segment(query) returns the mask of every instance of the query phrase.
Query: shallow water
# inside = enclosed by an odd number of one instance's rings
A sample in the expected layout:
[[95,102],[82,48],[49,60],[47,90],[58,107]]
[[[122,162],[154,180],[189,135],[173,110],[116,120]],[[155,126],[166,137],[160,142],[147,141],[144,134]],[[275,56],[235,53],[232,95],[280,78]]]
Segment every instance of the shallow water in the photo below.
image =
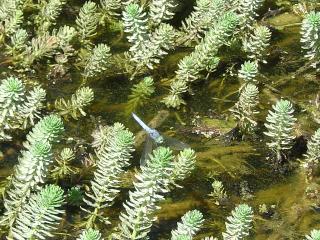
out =
[[[168,110],[160,101],[168,90],[167,82],[160,80],[174,75],[177,63],[186,53],[184,49],[179,49],[169,55],[153,73],[157,92],[143,109],[138,109],[137,114],[148,122],[161,110],[168,111],[168,115],[157,129],[161,132],[175,137],[189,144],[197,153],[197,162],[195,171],[182,185],[184,189],[176,189],[167,195],[165,201],[161,203],[161,210],[157,211],[158,221],[153,225],[150,239],[169,239],[171,229],[175,228],[176,223],[185,212],[196,208],[202,211],[206,220],[202,229],[195,239],[210,235],[219,236],[225,229],[224,223],[233,208],[240,203],[247,203],[254,208],[255,216],[254,229],[249,239],[300,239],[311,230],[320,226],[320,214],[313,206],[314,200],[306,199],[305,192],[307,184],[299,166],[299,157],[292,160],[292,169],[285,173],[276,172],[268,161],[268,151],[265,147],[264,129],[263,125],[267,112],[273,103],[282,96],[291,100],[295,106],[295,115],[299,120],[295,128],[296,135],[309,137],[317,127],[308,106],[319,90],[319,78],[312,69],[294,78],[290,77],[305,64],[299,41],[301,27],[294,25],[301,22],[301,18],[289,12],[271,18],[266,21],[273,28],[273,35],[268,63],[260,71],[265,76],[261,78],[259,113],[260,128],[257,139],[242,141],[229,141],[220,136],[209,138],[191,132],[194,127],[192,121],[197,115],[202,122],[203,129],[216,129],[223,134],[235,127],[235,122],[230,118],[228,110],[237,100],[237,91],[240,85],[236,77],[222,74],[235,63],[234,73],[238,69],[243,59],[239,57],[230,62],[235,53],[231,51],[225,52],[223,63],[216,73],[192,86],[193,94],[186,97],[187,105],[178,110]],[[76,165],[80,165],[80,160],[86,157],[91,150],[88,146],[92,139],[90,135],[98,124],[111,124],[118,121],[126,125],[132,132],[137,133],[141,130],[131,117],[125,114],[125,108],[130,88],[143,77],[131,81],[124,75],[106,77],[87,84],[94,89],[95,100],[88,110],[88,116],[78,121],[71,120],[67,122],[64,143],[67,137],[72,137],[71,145],[77,143],[80,148]],[[116,226],[123,202],[127,198],[134,172],[137,168],[142,146],[138,143],[132,166],[126,176],[126,185],[123,189],[114,206],[106,210],[109,214],[112,225],[102,228],[104,233],[110,233],[111,229]],[[10,175],[25,136],[26,132],[18,132],[14,142],[0,145],[4,155],[0,163],[0,181]],[[44,80],[45,75],[34,77],[43,82],[48,92],[48,100],[52,103],[57,97],[70,95],[80,85],[79,72],[73,69],[72,80],[62,81],[55,84]],[[68,208],[66,218],[59,229],[61,233],[56,239],[72,239],[70,233],[84,215],[78,207]],[[211,184],[213,178],[222,181],[229,198],[223,205],[216,205],[208,195],[212,191]],[[118,34],[110,35],[106,38],[104,33],[96,40],[103,39],[117,52],[127,46],[125,39],[117,42]],[[88,185],[90,177],[89,169],[84,169],[81,177],[59,183],[65,188],[80,184]],[[262,216],[259,212],[260,204],[274,205],[271,216]],[[173,23],[179,23],[181,18],[190,10],[190,4],[185,3]],[[275,5],[269,1],[262,12]],[[240,191],[246,181],[247,187]],[[74,19],[65,19],[66,23]],[[301,158],[303,151],[298,154]]]

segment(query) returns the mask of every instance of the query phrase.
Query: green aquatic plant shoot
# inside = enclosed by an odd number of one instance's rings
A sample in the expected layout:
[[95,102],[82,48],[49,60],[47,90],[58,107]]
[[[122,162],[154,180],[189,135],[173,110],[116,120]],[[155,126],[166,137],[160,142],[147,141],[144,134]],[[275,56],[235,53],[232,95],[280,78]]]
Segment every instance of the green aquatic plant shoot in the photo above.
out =
[[243,44],[244,51],[247,52],[249,58],[258,63],[267,63],[265,59],[268,54],[267,49],[270,44],[271,34],[271,32],[268,27],[264,26],[259,26],[259,25],[254,28],[252,35],[251,33],[244,41]]
[[0,109],[1,113],[0,124],[0,140],[10,140],[11,136],[7,132],[8,129],[25,129],[30,126],[34,125],[37,119],[40,119],[40,112],[44,107],[44,103],[46,96],[46,91],[42,88],[38,86],[31,90],[27,96],[26,94],[25,87],[21,80],[17,78],[13,77],[9,77],[4,80],[0,86]]
[[151,96],[155,91],[154,83],[153,78],[149,77],[145,77],[145,78],[131,88],[131,94],[128,96],[128,100],[126,108],[126,114],[128,115],[137,110],[137,109],[142,107],[147,103]]
[[86,227],[94,227],[96,220],[99,220],[104,223],[109,223],[108,219],[103,216],[103,211],[106,207],[110,207],[113,203],[120,190],[121,177],[124,172],[124,169],[130,165],[131,154],[133,151],[134,138],[132,133],[126,129],[121,123],[116,123],[108,129],[107,142],[100,151],[98,155],[97,168],[94,172],[94,177],[91,183],[90,192],[86,192],[86,198],[84,198],[85,203],[89,206],[89,208],[85,207],[82,209],[88,213],[88,219],[86,223]]
[[80,116],[86,116],[86,111],[85,113],[84,108],[91,104],[94,98],[94,94],[91,88],[87,87],[83,87],[74,92],[76,93],[72,95],[70,100],[66,100],[63,98],[57,99],[55,102],[55,107],[58,111],[59,115],[63,116],[64,118],[68,119],[69,116],[77,120]]
[[181,218],[181,222],[177,222],[177,229],[173,230],[171,233],[171,240],[175,240],[184,239],[184,238],[188,239],[189,236],[190,240],[200,229],[204,221],[203,216],[201,212],[197,210],[191,210],[193,211],[189,211]]
[[307,143],[307,152],[305,155],[305,159],[302,164],[303,168],[306,170],[307,178],[308,179],[310,180],[317,175],[319,169],[320,151],[320,129],[318,129]]
[[276,163],[281,163],[286,157],[287,151],[291,149],[293,142],[294,137],[293,132],[293,127],[296,120],[293,115],[294,111],[291,101],[280,99],[276,104],[272,106],[273,111],[269,109],[269,113],[266,119],[267,123],[265,125],[268,131],[263,134],[268,136],[270,140],[266,145],[275,153],[276,157]]
[[253,217],[253,211],[251,207],[246,204],[240,204],[232,211],[231,216],[227,217],[228,221],[224,224],[226,224],[226,230],[223,234],[222,232],[223,238],[225,240],[241,240],[246,238],[249,234],[252,227]]
[[310,60],[313,61],[313,67],[319,70],[318,63],[319,65],[320,57],[320,41],[319,37],[320,33],[320,12],[316,12],[312,11],[306,15],[302,23],[301,32],[301,43],[303,44],[302,48],[306,51],[305,57]]
[[307,235],[306,237],[306,240],[319,240],[320,238],[320,230],[312,230],[310,234],[311,235]]
[[83,231],[80,236],[80,237],[76,239],[78,240],[103,240],[101,233],[100,234],[99,230],[95,230],[95,229],[90,228],[88,229],[83,230]]
[[259,91],[257,87],[253,84],[249,83],[242,88],[238,102],[230,110],[233,114],[233,115],[238,121],[238,126],[242,135],[243,136],[253,134],[255,129],[257,125],[256,119],[256,115],[259,113],[256,109],[257,105],[259,104],[259,100],[258,97]]
[[62,218],[61,214],[62,215],[65,211],[61,208],[64,202],[64,193],[60,186],[52,185],[48,185],[43,188],[36,194],[33,194],[30,198],[28,202],[22,209],[18,216],[17,220],[13,227],[12,234],[15,239],[43,239],[54,236],[53,232],[56,228]]
[[16,167],[9,185],[6,190],[4,201],[5,211],[3,218],[1,219],[1,223],[10,226],[14,223],[19,213],[30,196],[31,192],[36,189],[38,185],[43,183],[48,174],[49,168],[53,161],[52,152],[52,144],[57,142],[59,140],[60,136],[64,130],[64,126],[61,118],[55,115],[50,115],[43,118],[34,126],[32,130],[27,136],[27,140],[24,144],[25,149],[19,158],[19,162]]

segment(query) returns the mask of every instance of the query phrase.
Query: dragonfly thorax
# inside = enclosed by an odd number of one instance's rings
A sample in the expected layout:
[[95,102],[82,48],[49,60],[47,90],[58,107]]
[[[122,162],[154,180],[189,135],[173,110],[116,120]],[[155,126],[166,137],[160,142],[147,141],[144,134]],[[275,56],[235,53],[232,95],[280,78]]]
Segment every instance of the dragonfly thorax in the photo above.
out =
[[159,133],[157,130],[153,129],[149,132],[150,137],[158,144],[159,144],[163,143],[164,139],[163,138]]

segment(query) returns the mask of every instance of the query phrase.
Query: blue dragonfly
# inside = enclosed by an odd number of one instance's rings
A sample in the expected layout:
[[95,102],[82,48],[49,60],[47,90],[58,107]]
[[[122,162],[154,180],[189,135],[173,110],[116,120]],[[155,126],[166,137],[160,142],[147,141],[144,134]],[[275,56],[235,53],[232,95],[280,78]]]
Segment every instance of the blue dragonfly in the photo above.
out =
[[155,129],[151,128],[144,123],[135,113],[131,113],[133,117],[136,121],[147,133],[146,141],[144,147],[140,160],[140,166],[144,166],[149,158],[149,154],[157,147],[162,146],[169,147],[174,150],[182,150],[186,148],[189,148],[189,145],[182,142],[174,138],[162,135]]

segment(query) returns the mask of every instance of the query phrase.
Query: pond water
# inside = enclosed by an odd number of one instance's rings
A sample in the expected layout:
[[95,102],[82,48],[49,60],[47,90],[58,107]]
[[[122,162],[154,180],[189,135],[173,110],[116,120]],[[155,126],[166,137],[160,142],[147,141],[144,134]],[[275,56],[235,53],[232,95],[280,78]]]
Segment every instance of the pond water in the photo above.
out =
[[[136,78],[132,81],[124,74],[114,76],[112,70],[103,78],[86,83],[94,90],[95,98],[93,104],[85,110],[89,114],[77,121],[72,119],[66,122],[66,132],[62,141],[58,148],[77,145],[77,158],[74,164],[83,168],[80,174],[68,180],[58,182],[65,190],[77,185],[86,190],[92,175],[92,168],[81,165],[81,161],[93,153],[90,144],[92,140],[91,133],[100,124],[112,124],[117,121],[122,123],[136,134],[142,130],[125,110],[131,87],[145,76],[153,75],[156,90],[152,97],[144,107],[137,109],[137,114],[143,119],[148,122],[158,115],[160,120],[155,123],[159,131],[188,143],[197,153],[196,169],[182,184],[183,188],[174,190],[166,195],[166,200],[160,203],[161,209],[156,213],[158,219],[152,228],[149,239],[169,239],[171,231],[184,213],[193,209],[198,209],[204,214],[205,222],[199,233],[194,239],[201,239],[206,236],[220,236],[225,229],[225,221],[234,207],[241,203],[248,203],[254,210],[254,226],[248,239],[301,239],[312,230],[320,227],[319,195],[311,199],[306,196],[305,190],[309,185],[303,172],[299,165],[305,151],[305,142],[319,126],[314,119],[313,102],[319,90],[319,77],[312,68],[296,74],[306,66],[300,43],[300,24],[303,18],[293,13],[290,6],[284,4],[283,10],[277,14],[266,19],[263,23],[272,29],[272,38],[268,63],[261,67],[258,123],[259,129],[255,138],[243,140],[235,140],[224,136],[236,126],[228,110],[237,100],[240,83],[235,74],[245,59],[236,52],[227,48],[220,51],[222,62],[215,73],[192,85],[192,94],[185,95],[186,105],[177,110],[169,109],[160,101],[168,92],[168,79],[174,76],[178,61],[193,49],[179,48],[169,54],[156,69]],[[269,109],[281,97],[292,100],[295,110],[295,116],[298,120],[295,126],[295,134],[301,141],[285,171],[276,171],[268,159],[269,154],[263,133],[265,119]],[[0,66],[3,75],[12,74],[23,76],[31,81],[40,81],[48,92],[48,112],[53,109],[53,103],[56,98],[70,96],[81,84],[80,71],[72,66],[70,77],[65,80],[58,80],[54,83],[46,79],[46,72],[39,71],[41,65],[34,74],[24,74],[8,68],[4,55]],[[132,164],[124,178],[126,183],[114,205],[106,210],[112,224],[107,226],[100,225],[101,232],[107,236],[117,224],[119,214],[123,209],[122,204],[128,196],[134,174],[139,168],[139,160],[143,143],[137,141]],[[2,158],[0,164],[0,174],[1,186],[4,186],[6,177],[11,174],[27,132],[17,131],[12,142],[1,143]],[[66,217],[59,227],[59,234],[53,239],[74,239],[72,232],[78,233],[83,213],[79,207],[68,207]],[[119,37],[119,32],[108,33],[105,31],[94,40],[108,43],[113,52],[120,52],[129,48],[125,37]],[[218,206],[209,195],[212,190],[211,184],[214,179],[222,181],[229,198]],[[192,10],[193,1],[184,1],[172,23],[178,26],[183,18]],[[261,11],[261,17],[270,9],[280,8],[275,1],[267,1]],[[74,22],[74,17],[62,16],[62,22]],[[68,5],[73,6],[72,10],[77,11],[79,3],[71,1]],[[258,213],[264,203],[269,214]],[[202,133],[218,131],[218,133],[208,137]],[[314,186],[317,195],[320,188],[315,181]]]

